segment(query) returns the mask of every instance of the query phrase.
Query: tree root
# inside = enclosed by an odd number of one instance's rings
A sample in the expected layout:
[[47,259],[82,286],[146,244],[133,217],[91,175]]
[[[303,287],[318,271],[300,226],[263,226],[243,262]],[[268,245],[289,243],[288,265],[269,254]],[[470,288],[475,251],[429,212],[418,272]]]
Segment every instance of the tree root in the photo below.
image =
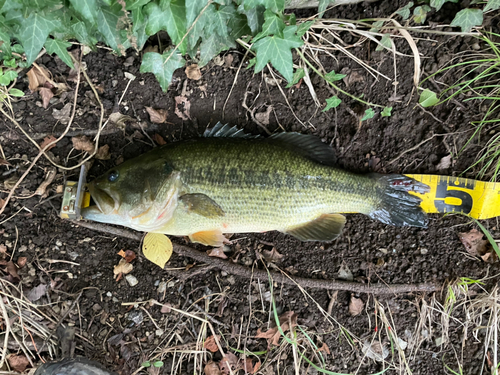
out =
[[[393,294],[417,292],[433,292],[439,290],[440,286],[434,283],[402,284],[396,284],[390,285],[382,284],[363,284],[355,282],[336,280],[313,279],[298,277],[293,277],[278,272],[253,269],[218,258],[208,256],[205,252],[201,252],[188,246],[175,243],[173,243],[173,251],[179,255],[189,257],[201,262],[209,264],[211,268],[217,268],[228,273],[238,276],[248,278],[253,277],[255,278],[266,279],[270,276],[275,282],[291,285],[296,285],[306,288],[312,288],[332,290],[343,290],[356,293],[387,294]],[[138,241],[142,241],[142,234],[126,229],[118,228],[108,225],[91,222],[81,221],[73,221],[76,225],[90,229]]]

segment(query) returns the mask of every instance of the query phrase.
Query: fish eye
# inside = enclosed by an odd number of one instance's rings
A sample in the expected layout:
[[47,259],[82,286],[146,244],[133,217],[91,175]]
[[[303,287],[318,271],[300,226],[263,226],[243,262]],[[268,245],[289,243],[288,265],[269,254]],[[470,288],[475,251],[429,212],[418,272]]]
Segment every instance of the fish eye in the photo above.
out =
[[117,171],[111,171],[110,173],[109,171],[108,177],[108,181],[113,182],[114,182],[118,179],[119,175],[119,172]]

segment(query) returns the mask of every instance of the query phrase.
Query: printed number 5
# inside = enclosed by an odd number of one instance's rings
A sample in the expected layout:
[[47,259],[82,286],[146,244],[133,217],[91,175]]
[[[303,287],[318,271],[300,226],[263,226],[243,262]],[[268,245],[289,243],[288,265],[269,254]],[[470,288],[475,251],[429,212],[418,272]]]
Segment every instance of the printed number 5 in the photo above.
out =
[[[437,187],[435,199],[434,203],[438,211],[442,213],[449,212],[461,212],[467,214],[471,212],[473,204],[473,200],[472,196],[468,193],[464,191],[460,190],[455,190],[452,188],[459,187],[465,187],[465,184],[461,183],[457,185],[448,185],[447,181],[440,181]],[[456,198],[460,199],[461,203],[459,204],[449,204],[445,203],[445,198]]]

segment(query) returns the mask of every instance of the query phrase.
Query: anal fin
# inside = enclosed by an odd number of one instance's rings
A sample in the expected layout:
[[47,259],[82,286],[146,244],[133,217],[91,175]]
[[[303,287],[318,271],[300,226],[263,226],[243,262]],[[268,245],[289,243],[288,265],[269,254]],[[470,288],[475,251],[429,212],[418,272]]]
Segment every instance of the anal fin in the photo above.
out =
[[331,241],[340,235],[347,219],[343,215],[337,214],[323,214],[316,219],[305,224],[289,228],[286,229],[285,233],[289,234],[303,241]]
[[220,230],[214,230],[210,231],[202,231],[194,233],[189,235],[190,240],[195,243],[199,243],[204,245],[218,247],[222,246],[227,240]]

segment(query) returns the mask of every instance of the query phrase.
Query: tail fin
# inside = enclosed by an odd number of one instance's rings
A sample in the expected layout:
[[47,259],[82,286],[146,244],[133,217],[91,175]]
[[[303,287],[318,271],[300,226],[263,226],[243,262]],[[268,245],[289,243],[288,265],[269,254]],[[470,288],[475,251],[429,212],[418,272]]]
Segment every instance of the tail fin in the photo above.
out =
[[371,218],[376,219],[386,224],[397,226],[407,226],[426,227],[428,222],[427,216],[420,206],[421,199],[416,196],[409,194],[410,191],[424,193],[430,190],[428,186],[411,178],[401,175],[394,174],[392,175],[383,175],[375,174],[374,176],[378,181],[378,185],[380,201],[378,205],[373,211],[368,214]]

